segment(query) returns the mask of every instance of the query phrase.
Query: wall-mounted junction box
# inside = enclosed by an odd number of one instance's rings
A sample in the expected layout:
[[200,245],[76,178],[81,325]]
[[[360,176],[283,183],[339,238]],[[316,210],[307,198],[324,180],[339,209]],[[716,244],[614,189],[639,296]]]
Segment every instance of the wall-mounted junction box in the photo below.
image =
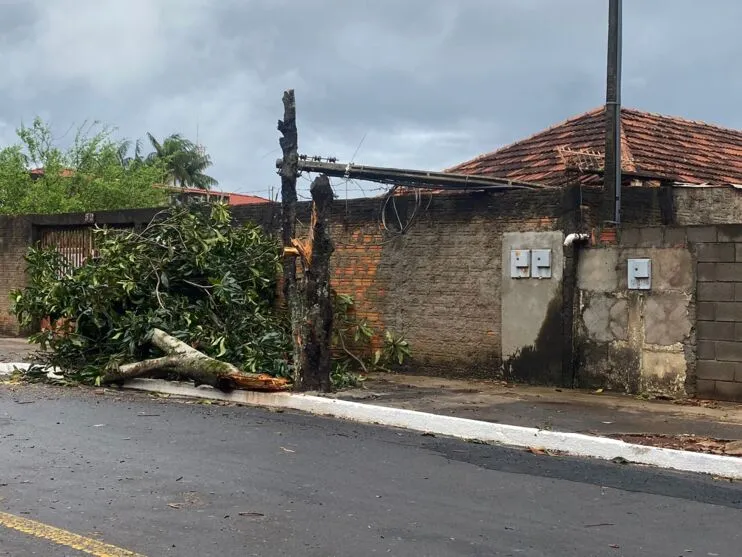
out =
[[516,250],[511,250],[510,259],[510,274],[511,278],[517,278],[521,279],[530,277],[531,263],[531,251],[527,249],[518,249]]
[[531,277],[541,279],[551,278],[552,274],[551,251],[550,249],[534,249],[532,252],[532,270]]
[[628,259],[628,288],[631,290],[651,290],[651,259]]

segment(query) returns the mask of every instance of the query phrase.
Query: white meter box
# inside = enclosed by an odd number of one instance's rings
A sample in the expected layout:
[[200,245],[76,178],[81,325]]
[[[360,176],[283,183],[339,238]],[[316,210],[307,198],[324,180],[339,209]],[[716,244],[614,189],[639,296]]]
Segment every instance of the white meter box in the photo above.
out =
[[651,290],[651,259],[628,259],[628,288],[631,290]]
[[534,278],[543,279],[551,278],[552,274],[551,251],[550,249],[534,249],[532,252],[532,275]]
[[510,274],[511,278],[529,278],[531,269],[531,251],[527,249],[519,249],[517,250],[511,250],[510,257]]

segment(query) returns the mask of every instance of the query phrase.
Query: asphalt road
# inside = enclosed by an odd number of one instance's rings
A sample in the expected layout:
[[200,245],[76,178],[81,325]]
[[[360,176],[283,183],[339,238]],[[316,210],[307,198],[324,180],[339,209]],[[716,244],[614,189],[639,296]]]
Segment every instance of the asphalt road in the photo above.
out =
[[[583,459],[554,457],[297,414],[271,412],[252,408],[193,404],[151,398],[140,393],[109,394],[35,386],[13,387],[0,386],[0,511],[92,538],[147,556],[358,556],[373,555],[422,556],[598,556],[739,557],[742,545],[742,487],[727,481]],[[0,524],[0,556],[79,556],[83,553]]]

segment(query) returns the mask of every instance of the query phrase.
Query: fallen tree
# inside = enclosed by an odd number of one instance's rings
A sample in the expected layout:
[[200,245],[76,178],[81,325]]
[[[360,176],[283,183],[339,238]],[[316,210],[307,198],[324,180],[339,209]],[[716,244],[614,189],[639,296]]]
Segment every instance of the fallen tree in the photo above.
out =
[[95,230],[95,253],[82,266],[72,267],[56,249],[32,249],[27,256],[29,281],[27,287],[13,293],[13,311],[27,328],[45,320],[51,325],[31,337],[46,350],[47,363],[63,370],[66,380],[100,384],[144,376],[169,376],[186,377],[224,389],[242,387],[274,389],[286,383],[267,380],[266,376],[289,377],[291,343],[286,315],[276,304],[277,275],[281,264],[281,249],[277,241],[252,224],[235,227],[227,207],[216,203],[165,210],[142,231]]
[[182,378],[192,379],[197,385],[204,384],[210,385],[224,391],[239,389],[263,391],[276,391],[286,389],[289,381],[285,378],[277,378],[266,374],[244,373],[232,364],[212,358],[159,329],[153,329],[151,339],[152,344],[164,352],[165,356],[122,365],[105,373],[101,378],[101,384],[119,383],[136,378],[175,374]]
[[[31,368],[26,376],[43,380],[96,384],[121,383],[136,377],[185,378],[224,389],[275,390],[286,387],[298,364],[294,364],[290,321],[286,311],[277,300],[278,278],[282,261],[281,245],[252,223],[236,227],[226,206],[216,204],[174,208],[163,212],[141,231],[98,229],[94,235],[95,252],[80,267],[74,267],[55,249],[31,249],[27,256],[28,286],[12,294],[13,310],[23,327],[37,328],[39,323],[48,323],[30,339],[46,350],[40,363],[55,368],[54,377],[47,377],[44,365]],[[410,354],[406,339],[389,331],[376,331],[355,311],[352,297],[334,293],[327,282],[328,248],[321,257],[311,253],[328,241],[325,219],[316,215],[308,240],[291,239],[299,261],[315,267],[303,267],[302,281],[312,279],[330,299],[312,299],[307,308],[333,320],[312,319],[316,327],[310,334],[309,321],[302,321],[301,340],[326,347],[327,334],[332,326],[333,361],[329,383],[327,378],[328,352],[312,351],[306,366],[315,382],[303,385],[311,389],[340,388],[357,385],[364,374],[401,363]],[[327,302],[335,301],[335,311],[327,312]],[[323,182],[327,202],[330,186]]]

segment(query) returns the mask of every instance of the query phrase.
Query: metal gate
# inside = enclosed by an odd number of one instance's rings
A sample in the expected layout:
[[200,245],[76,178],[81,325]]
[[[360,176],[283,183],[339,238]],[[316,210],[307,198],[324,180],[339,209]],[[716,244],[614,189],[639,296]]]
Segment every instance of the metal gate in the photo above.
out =
[[86,259],[94,254],[94,236],[92,227],[88,226],[77,226],[73,227],[45,227],[40,230],[40,245],[45,248],[49,247],[53,247],[63,256],[71,268],[76,268],[82,266]]

